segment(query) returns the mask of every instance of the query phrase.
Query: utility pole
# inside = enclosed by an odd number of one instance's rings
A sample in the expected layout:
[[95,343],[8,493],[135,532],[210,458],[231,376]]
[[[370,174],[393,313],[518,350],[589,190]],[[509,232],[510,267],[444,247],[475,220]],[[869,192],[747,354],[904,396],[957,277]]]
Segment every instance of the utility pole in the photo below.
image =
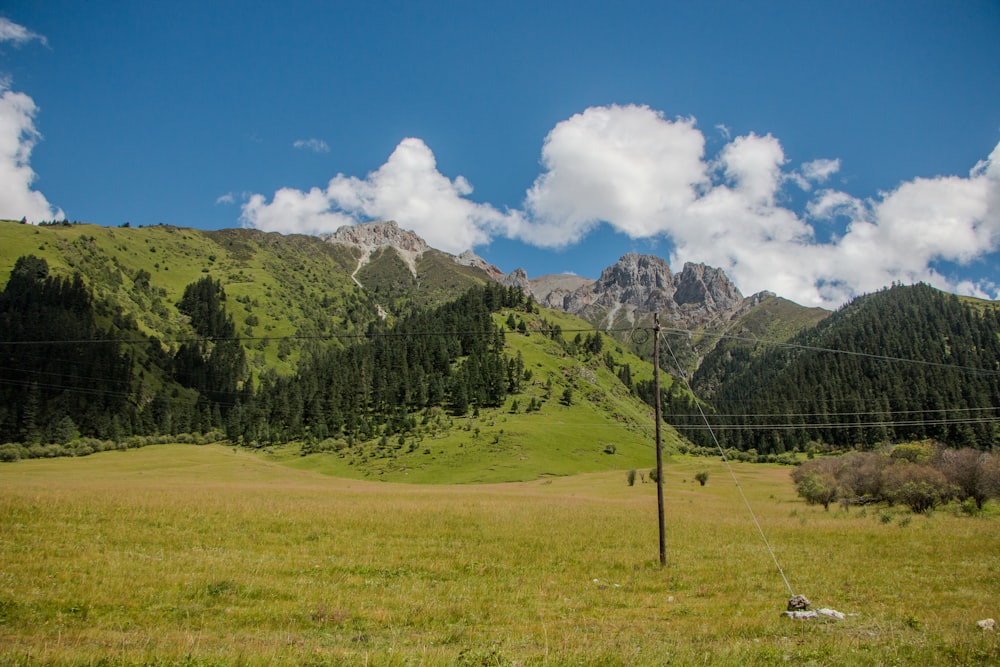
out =
[[666,552],[663,484],[662,448],[661,433],[662,410],[661,405],[659,369],[659,357],[660,329],[658,313],[654,313],[654,383],[655,405],[656,475],[658,512],[659,540],[659,560],[661,568],[666,565]]

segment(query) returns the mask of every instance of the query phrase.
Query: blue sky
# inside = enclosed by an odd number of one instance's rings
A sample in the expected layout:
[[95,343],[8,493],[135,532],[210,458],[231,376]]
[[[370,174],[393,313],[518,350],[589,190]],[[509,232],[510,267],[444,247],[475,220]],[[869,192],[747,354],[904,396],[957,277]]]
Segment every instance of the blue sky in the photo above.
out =
[[767,289],[807,305],[836,306],[852,296],[890,284],[922,280],[951,291],[996,298],[1000,290],[1000,8],[997,2],[508,2],[24,2],[7,0],[0,16],[0,217],[35,220],[60,217],[106,225],[163,223],[211,229],[249,225],[273,231],[314,233],[361,221],[393,218],[437,247],[456,254],[469,247],[507,272],[522,266],[531,277],[568,271],[593,278],[627,251],[658,253],[678,271],[687,260],[723,267],[745,294]]

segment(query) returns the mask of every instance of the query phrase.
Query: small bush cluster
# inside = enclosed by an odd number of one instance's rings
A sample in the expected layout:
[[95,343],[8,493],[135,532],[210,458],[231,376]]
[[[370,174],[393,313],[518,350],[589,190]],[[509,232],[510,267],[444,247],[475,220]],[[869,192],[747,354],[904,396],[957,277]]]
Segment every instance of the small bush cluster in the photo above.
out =
[[0,444],[0,462],[14,462],[26,459],[84,456],[105,451],[133,449],[150,445],[174,443],[202,445],[220,441],[225,437],[221,432],[213,431],[202,434],[188,434],[145,436],[131,436],[114,441],[87,437],[79,437],[64,443],[33,444],[11,443]]
[[[760,454],[754,449],[743,451],[733,448],[728,448],[723,452],[727,460],[754,463],[776,463],[784,465],[793,465],[797,463],[796,454],[789,452],[778,454]],[[720,450],[717,448],[685,444],[678,445],[678,453],[702,457],[715,457],[720,456]]]
[[843,456],[819,458],[805,462],[793,471],[792,476],[800,496],[810,504],[820,504],[828,509],[831,503],[838,501],[845,507],[880,502],[903,505],[918,513],[924,513],[952,500],[958,500],[967,514],[980,510],[988,499],[1000,496],[1000,457],[973,448],[951,449],[925,442],[897,446],[889,453],[853,452]]

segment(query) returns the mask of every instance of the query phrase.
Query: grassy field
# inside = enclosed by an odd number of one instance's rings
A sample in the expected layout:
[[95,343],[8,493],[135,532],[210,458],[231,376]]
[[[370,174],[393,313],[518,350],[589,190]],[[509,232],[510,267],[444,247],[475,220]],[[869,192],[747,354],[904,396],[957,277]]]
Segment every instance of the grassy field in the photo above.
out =
[[[976,620],[1000,616],[1000,516],[959,517],[944,509],[926,517],[882,508],[847,512],[805,506],[796,498],[785,467],[736,465],[736,474],[796,593],[851,615],[843,620],[794,621],[781,615],[789,594],[728,474],[716,460],[674,458],[665,471],[668,566],[658,568],[654,484],[627,485],[625,471],[592,473],[511,484],[421,486],[338,479],[220,446],[160,446],[73,459],[27,461],[0,466],[0,664],[186,664],[550,665],[769,664],[998,664],[998,636],[977,629]],[[705,488],[692,480],[700,469],[711,474]]]

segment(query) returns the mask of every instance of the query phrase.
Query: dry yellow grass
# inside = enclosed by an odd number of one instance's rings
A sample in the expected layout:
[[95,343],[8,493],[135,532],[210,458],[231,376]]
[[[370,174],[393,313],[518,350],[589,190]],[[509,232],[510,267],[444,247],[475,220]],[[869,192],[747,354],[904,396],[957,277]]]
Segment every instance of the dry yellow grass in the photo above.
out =
[[[977,619],[1000,615],[1000,525],[996,516],[959,517],[942,510],[929,518],[884,510],[844,513],[807,507],[795,498],[786,468],[738,465],[737,475],[794,588],[815,603],[855,614],[842,621],[794,621],[780,616],[789,595],[734,486],[719,462],[681,458],[668,464],[666,474],[668,567],[658,568],[654,485],[627,486],[625,471],[502,485],[416,486],[340,480],[289,468],[223,447],[165,446],[72,459],[0,465],[0,664],[539,664],[996,664],[1000,659],[997,638],[976,628]],[[708,487],[692,481],[701,468],[711,472]]]

